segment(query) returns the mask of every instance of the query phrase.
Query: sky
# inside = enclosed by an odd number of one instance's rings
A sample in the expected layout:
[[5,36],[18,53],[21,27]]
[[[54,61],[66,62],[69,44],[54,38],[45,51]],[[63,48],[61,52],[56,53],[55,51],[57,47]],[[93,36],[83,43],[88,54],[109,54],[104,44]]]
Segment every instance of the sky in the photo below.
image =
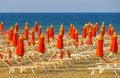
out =
[[120,12],[120,0],[0,0],[0,12]]

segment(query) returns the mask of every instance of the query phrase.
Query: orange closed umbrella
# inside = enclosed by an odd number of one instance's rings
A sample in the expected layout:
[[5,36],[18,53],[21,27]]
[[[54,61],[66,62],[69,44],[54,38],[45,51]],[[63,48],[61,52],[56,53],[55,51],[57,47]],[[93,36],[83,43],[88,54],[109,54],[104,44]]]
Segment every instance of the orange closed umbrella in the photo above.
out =
[[11,40],[12,40],[13,36],[13,30],[12,26],[9,30],[9,32],[8,39]]
[[39,41],[37,51],[41,53],[45,53],[45,47],[44,38],[44,34],[42,32],[39,38]]
[[35,40],[34,33],[34,29],[32,27],[31,34],[31,44],[35,45]]
[[95,28],[96,34],[98,31],[98,23],[96,21]]
[[106,23],[102,22],[101,29],[102,27],[105,32],[105,24]]
[[111,38],[111,42],[110,51],[114,53],[117,53],[118,51],[118,45],[117,38],[117,34],[114,32],[113,36]]
[[16,23],[14,28],[18,33],[18,23]]
[[112,25],[111,29],[110,33],[111,31],[110,35],[112,36],[114,32],[114,29]]
[[111,38],[111,43],[110,48],[110,52],[115,53],[115,60],[116,58],[116,54],[118,51],[118,45],[117,38],[117,34],[114,32],[113,36]]
[[28,29],[28,27],[29,25],[27,21],[25,25]]
[[26,25],[24,31],[24,39],[28,39],[28,22],[26,22]]
[[73,24],[71,24],[69,30],[69,35],[71,35],[73,26]]
[[86,25],[86,28],[87,34],[88,32],[91,27],[91,22],[90,22]]
[[34,26],[34,31],[38,31],[38,22],[36,22]]
[[50,37],[49,32],[49,28],[47,28],[46,31],[46,36],[47,40],[45,41],[49,42],[50,40],[49,39]]
[[78,47],[78,30],[76,28],[75,33],[75,46]]
[[12,46],[16,47],[17,45],[17,31],[15,30],[14,29],[12,41]]
[[96,50],[97,48],[96,52],[96,56],[100,57],[100,64],[101,62],[101,57],[103,57],[103,38],[101,34],[98,36],[97,46]]
[[71,34],[71,38],[74,39],[75,39],[75,26],[73,26]]
[[50,27],[50,33],[49,31],[50,37],[52,37],[53,41],[54,39],[54,28],[52,24]]
[[60,31],[58,37],[57,46],[57,50],[58,48],[61,52],[60,51],[60,56],[59,56],[61,60],[63,58],[64,52],[62,50],[64,46],[63,41],[63,36],[62,31]]
[[17,42],[16,55],[21,56],[25,55],[24,54],[24,43],[23,36],[21,34]]
[[82,38],[86,38],[87,34],[86,31],[87,33],[87,29],[86,24],[83,28],[82,33]]
[[64,47],[63,42],[63,35],[61,31],[60,31],[58,36],[57,47],[59,49],[63,49],[63,45]]
[[111,34],[111,30],[112,24],[110,24],[108,28],[108,32],[107,32],[110,36]]
[[90,44],[91,46],[92,42],[92,33],[91,29],[89,29],[88,36],[88,44]]
[[41,25],[38,29],[38,38],[39,38],[42,32],[42,27]]
[[64,27],[63,23],[60,27],[60,30],[64,36]]
[[92,29],[92,37],[95,37],[96,35],[96,31],[95,24]]
[[105,33],[104,28],[101,28],[100,33],[103,37]]
[[2,21],[0,24],[0,31],[3,30],[4,30],[4,23]]

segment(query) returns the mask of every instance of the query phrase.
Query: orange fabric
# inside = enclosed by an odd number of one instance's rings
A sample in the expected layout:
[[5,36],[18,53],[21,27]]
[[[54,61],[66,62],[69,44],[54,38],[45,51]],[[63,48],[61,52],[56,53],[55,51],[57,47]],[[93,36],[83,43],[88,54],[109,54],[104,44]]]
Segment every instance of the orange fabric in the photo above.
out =
[[71,23],[69,30],[69,35],[71,35],[73,26]]
[[62,50],[60,54],[60,59],[63,59],[64,52]]
[[95,24],[95,30],[97,34],[98,31],[98,23]]
[[110,35],[112,36],[114,32],[114,30],[111,30],[111,34]]
[[60,30],[64,36],[64,27],[63,23],[60,27]]
[[72,28],[71,37],[73,39],[75,39],[75,28],[74,27]]
[[13,36],[13,30],[9,30],[9,32],[8,39],[11,40],[12,40]]
[[2,23],[0,23],[0,31],[3,30],[4,30],[4,24]]
[[17,42],[16,55],[21,56],[25,55],[24,54],[24,42],[22,38],[19,38]]
[[108,32],[107,32],[110,36],[111,34],[111,26],[108,27]]
[[96,35],[96,30],[94,26],[92,29],[92,37],[95,37]]
[[87,26],[86,29],[87,34],[88,32],[91,27],[91,22],[90,22],[85,26]]
[[29,46],[30,46],[30,41],[27,41]]
[[101,28],[100,33],[103,37],[105,33],[104,28]]
[[80,41],[80,45],[83,46],[81,45],[86,44],[82,41]]
[[86,43],[91,44],[92,44],[92,34],[91,30],[89,30],[88,35],[88,42]]
[[25,25],[26,26],[27,30],[29,25],[27,21]]
[[86,38],[87,34],[86,31],[87,33],[87,29],[85,28],[83,28],[82,33],[82,38]]
[[42,32],[42,27],[38,28],[38,38],[39,38]]
[[42,37],[41,38],[42,34],[41,32],[41,37],[40,35],[38,46],[37,51],[41,53],[45,53],[45,48],[44,37]]
[[71,45],[71,41],[70,41],[67,46],[70,46]]
[[92,37],[89,37],[87,41],[87,44],[90,44],[91,46],[92,42]]
[[38,22],[36,22],[34,26],[34,30],[37,31],[38,31]]
[[50,27],[50,32],[49,30],[50,38],[51,36],[54,41],[54,28],[52,27]]
[[88,37],[88,39],[87,43],[91,45],[92,43],[92,37]]
[[70,50],[67,50],[67,54],[70,59],[71,57],[71,55]]
[[28,56],[29,58],[32,62],[36,62],[32,56]]
[[35,43],[34,32],[31,32],[31,44],[35,45]]
[[49,58],[51,59],[55,58],[57,54],[57,52],[56,52]]
[[75,33],[75,46],[78,46],[78,33]]
[[3,59],[3,55],[1,53],[0,55],[0,59]]
[[50,36],[49,31],[50,33],[49,29],[47,30],[46,31],[46,36],[47,40],[45,41],[50,42],[49,37],[50,39]]
[[111,43],[110,50],[111,52],[116,53],[118,52],[118,46],[117,37],[112,37],[111,39]]
[[17,44],[17,33],[13,33],[12,44],[12,46],[15,46],[16,48]]
[[12,51],[9,51],[9,58],[12,58]]
[[96,56],[102,57],[103,55],[103,39],[101,40],[98,39],[97,48],[96,52]]
[[2,34],[3,36],[8,33],[5,31],[3,31]]
[[18,33],[18,23],[16,23],[14,28]]
[[61,29],[62,34],[64,35],[64,29]]
[[28,39],[28,29],[24,29],[24,39]]
[[63,35],[58,35],[57,48],[59,49],[63,49]]
[[12,66],[14,65],[12,64],[7,60],[4,60],[5,63],[7,63],[7,65]]

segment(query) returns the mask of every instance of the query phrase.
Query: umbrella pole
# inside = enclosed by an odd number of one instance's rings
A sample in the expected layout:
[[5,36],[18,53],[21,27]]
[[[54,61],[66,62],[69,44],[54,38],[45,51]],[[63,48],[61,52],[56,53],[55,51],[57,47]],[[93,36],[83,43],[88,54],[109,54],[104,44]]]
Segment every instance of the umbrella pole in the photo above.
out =
[[115,59],[116,62],[117,60],[116,53],[114,53]]
[[102,64],[102,60],[100,56],[99,59],[100,57],[100,64]]

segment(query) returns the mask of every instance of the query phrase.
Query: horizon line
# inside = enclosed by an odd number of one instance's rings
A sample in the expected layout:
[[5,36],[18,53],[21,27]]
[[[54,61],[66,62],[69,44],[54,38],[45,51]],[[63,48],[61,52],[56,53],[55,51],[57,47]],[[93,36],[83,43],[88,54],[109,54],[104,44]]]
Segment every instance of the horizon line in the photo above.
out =
[[120,12],[0,12],[1,13],[120,13]]

